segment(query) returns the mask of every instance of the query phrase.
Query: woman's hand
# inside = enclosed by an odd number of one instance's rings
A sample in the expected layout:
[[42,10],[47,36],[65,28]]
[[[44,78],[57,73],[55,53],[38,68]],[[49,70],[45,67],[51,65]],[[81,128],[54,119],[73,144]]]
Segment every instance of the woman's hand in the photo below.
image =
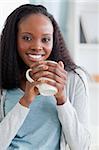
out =
[[[55,86],[58,90],[58,91],[55,95],[55,97],[57,101],[57,105],[61,105],[65,103],[66,101],[66,90],[65,92],[66,88],[67,77],[67,73],[64,69],[64,65],[62,61],[59,61],[58,64],[55,65],[54,63],[54,65],[49,67],[49,71],[50,71],[54,74],[51,76],[53,76],[52,80],[53,79],[57,82],[53,84],[51,84],[51,85]],[[51,77],[49,74],[47,77]],[[50,84],[50,83],[49,81],[48,84]]]
[[42,77],[46,77],[54,80],[55,81],[57,82],[45,81],[43,81],[44,84],[44,82],[49,84],[57,88],[58,92],[55,95],[57,102],[58,105],[61,104],[65,103],[66,99],[65,90],[67,79],[67,73],[64,69],[64,65],[62,61],[60,61],[57,63],[53,63],[50,61],[40,61],[42,62],[37,62],[31,66],[32,70],[31,75],[34,81],[38,81],[37,80]]
[[[30,83],[29,81],[26,81],[24,96],[20,99],[19,103],[24,106],[26,107],[30,107],[29,106],[35,98],[39,93],[38,88],[36,86],[41,83],[41,81],[37,81],[34,77],[34,75],[31,71],[30,74],[31,78],[33,78],[34,82]],[[36,71],[40,72],[42,69],[42,71],[46,70],[46,67],[43,66],[43,69],[41,66],[41,68],[38,66],[40,66],[39,61],[38,63],[34,63],[33,62],[34,66],[32,69],[35,71],[33,72],[38,72]],[[40,68],[39,69],[38,69],[36,68]]]
[[39,92],[35,85],[39,84],[39,82],[35,82],[31,83],[28,81],[26,81],[26,83],[25,92],[23,93],[25,93],[23,97],[20,99],[19,103],[24,106],[27,107],[29,107],[30,103],[31,104],[35,97],[36,96],[40,93]]
[[[64,69],[64,65],[62,61],[59,61],[58,63],[61,68],[60,69],[61,74],[60,72],[59,75],[61,79],[61,83],[60,81],[58,84],[58,93],[56,93],[55,98],[56,96],[57,104],[58,105],[60,105],[65,103],[66,101],[66,91],[67,77],[67,73]],[[59,80],[60,80],[60,79],[59,79]]]

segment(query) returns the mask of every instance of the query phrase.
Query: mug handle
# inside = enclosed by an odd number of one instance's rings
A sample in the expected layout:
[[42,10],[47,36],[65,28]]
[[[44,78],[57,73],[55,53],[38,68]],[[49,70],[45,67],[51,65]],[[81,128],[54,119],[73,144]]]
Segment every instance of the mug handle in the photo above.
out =
[[30,77],[29,72],[33,70],[32,69],[28,69],[26,72],[26,79],[31,83],[35,81]]

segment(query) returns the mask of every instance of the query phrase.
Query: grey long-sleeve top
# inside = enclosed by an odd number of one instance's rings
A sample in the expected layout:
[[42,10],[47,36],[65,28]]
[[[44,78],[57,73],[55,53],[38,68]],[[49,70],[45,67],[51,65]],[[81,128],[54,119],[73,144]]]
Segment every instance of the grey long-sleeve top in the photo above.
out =
[[[80,77],[76,74],[72,72],[69,72],[68,75],[68,79],[66,87],[66,92],[67,100],[65,104],[57,106],[58,116],[62,126],[62,132],[60,144],[60,150],[66,150],[69,148],[68,147],[72,150],[89,150],[90,144],[90,135],[88,131],[88,90],[87,79],[85,74],[82,70],[78,69],[77,68],[77,72],[80,76]],[[6,150],[22,125],[25,119],[28,114],[29,110],[29,108],[27,108],[18,103],[17,103],[11,111],[4,117],[4,104],[6,91],[4,90],[1,96],[0,103],[0,117],[1,121],[0,126],[0,150]],[[81,79],[82,77],[82,81]]]

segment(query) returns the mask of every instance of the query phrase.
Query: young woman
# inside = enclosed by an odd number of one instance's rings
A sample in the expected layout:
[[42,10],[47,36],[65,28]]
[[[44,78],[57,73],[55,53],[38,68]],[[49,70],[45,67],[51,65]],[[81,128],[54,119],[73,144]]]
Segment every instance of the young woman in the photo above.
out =
[[[48,13],[46,7],[39,5],[26,4],[21,6],[12,12],[8,17],[5,23],[1,36],[0,46],[1,60],[1,68],[0,72],[2,81],[0,86],[1,88],[0,111],[0,150],[14,150],[12,149],[19,150],[66,150],[67,145],[71,150],[88,150],[90,145],[90,135],[87,128],[88,118],[88,94],[87,79],[84,71],[73,62],[65,45],[62,35],[58,26],[52,15]],[[57,93],[53,96],[44,96],[40,95],[37,85],[43,82],[53,86],[57,88]],[[35,81],[31,83],[26,80],[26,72],[30,67],[32,70],[30,76]],[[56,82],[48,81],[41,81],[37,80],[41,77],[46,77],[55,81]],[[58,62],[54,65],[51,61]],[[50,62],[45,61],[47,60],[51,60]]]

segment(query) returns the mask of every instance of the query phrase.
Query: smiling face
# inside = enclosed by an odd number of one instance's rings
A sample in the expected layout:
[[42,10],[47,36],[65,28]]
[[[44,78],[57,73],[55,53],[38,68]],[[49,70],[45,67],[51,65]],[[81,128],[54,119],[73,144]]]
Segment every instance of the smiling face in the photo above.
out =
[[50,55],[52,50],[53,44],[53,26],[49,18],[48,17],[41,14],[31,14],[31,15],[23,19],[19,22],[18,29],[18,52],[20,56],[26,65],[30,67],[31,66],[33,62],[37,61],[46,60]]

